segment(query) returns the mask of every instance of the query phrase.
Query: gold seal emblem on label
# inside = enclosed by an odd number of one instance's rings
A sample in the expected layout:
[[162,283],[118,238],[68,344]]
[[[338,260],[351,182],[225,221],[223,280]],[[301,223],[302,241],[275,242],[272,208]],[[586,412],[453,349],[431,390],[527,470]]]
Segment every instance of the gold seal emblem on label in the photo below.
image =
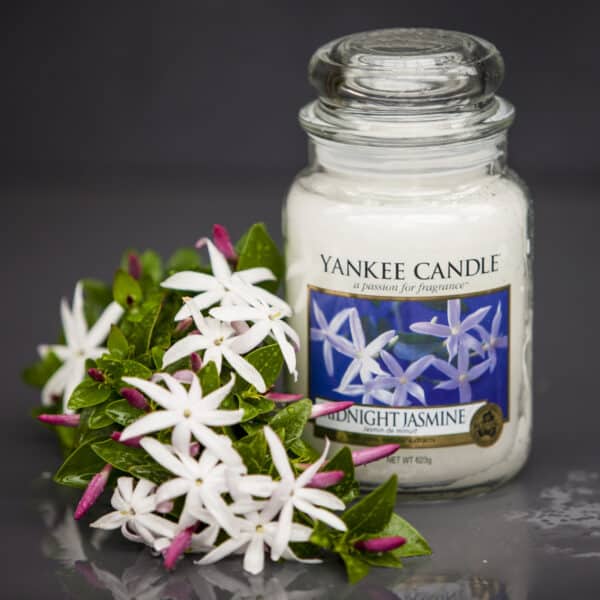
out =
[[478,409],[472,418],[470,426],[470,434],[474,442],[479,446],[485,447],[493,445],[499,438],[501,434],[503,426],[503,414],[501,408],[496,404],[492,403],[488,403]]

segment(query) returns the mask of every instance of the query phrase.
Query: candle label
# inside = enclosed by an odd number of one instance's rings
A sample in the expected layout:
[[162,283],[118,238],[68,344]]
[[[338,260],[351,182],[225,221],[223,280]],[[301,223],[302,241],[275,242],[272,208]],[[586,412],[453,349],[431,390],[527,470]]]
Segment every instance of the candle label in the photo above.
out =
[[467,295],[404,298],[362,295],[338,292],[309,286],[309,376],[310,396],[317,402],[353,400],[354,405],[344,411],[317,418],[315,433],[341,442],[369,445],[395,441],[405,447],[422,448],[467,444],[491,445],[500,437],[503,425],[509,418],[509,322],[510,286]]

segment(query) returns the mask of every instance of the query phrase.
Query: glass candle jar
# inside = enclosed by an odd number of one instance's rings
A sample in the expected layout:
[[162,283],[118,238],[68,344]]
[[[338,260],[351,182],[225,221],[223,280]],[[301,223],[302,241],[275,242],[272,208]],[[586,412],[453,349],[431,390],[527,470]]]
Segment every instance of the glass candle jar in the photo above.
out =
[[493,487],[515,474],[526,461],[530,444],[532,283],[531,278],[531,206],[522,182],[506,167],[507,130],[515,115],[512,105],[495,94],[503,76],[503,61],[497,49],[487,41],[463,33],[425,29],[391,29],[349,35],[323,46],[312,57],[309,72],[320,98],[300,110],[300,121],[309,136],[310,165],[294,179],[284,211],[287,264],[287,299],[296,311],[291,324],[301,335],[298,381],[293,386],[316,402],[353,401],[349,409],[317,419],[309,438],[318,447],[327,436],[334,448],[347,444],[353,449],[388,443],[398,444],[401,449],[383,460],[357,468],[357,475],[364,486],[376,485],[397,473],[401,492],[442,492]]

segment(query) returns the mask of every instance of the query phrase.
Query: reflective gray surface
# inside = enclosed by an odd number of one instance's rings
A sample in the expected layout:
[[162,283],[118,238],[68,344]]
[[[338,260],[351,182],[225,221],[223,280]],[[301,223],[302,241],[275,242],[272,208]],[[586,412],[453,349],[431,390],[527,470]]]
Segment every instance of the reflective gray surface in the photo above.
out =
[[109,278],[123,246],[156,246],[165,253],[204,234],[215,221],[228,224],[236,235],[253,220],[265,219],[275,233],[279,230],[279,205],[288,177],[237,177],[234,182],[228,174],[195,175],[176,173],[159,177],[151,174],[124,177],[60,178],[5,184],[2,189],[5,217],[1,243],[4,258],[4,372],[9,381],[3,397],[3,434],[0,440],[4,483],[0,510],[3,538],[3,598],[116,598],[161,599],[264,598],[301,600],[311,598],[412,599],[498,599],[599,598],[600,592],[600,408],[597,387],[599,325],[597,319],[598,275],[597,224],[600,220],[599,182],[588,178],[532,178],[537,213],[536,240],[535,422],[533,454],[526,468],[513,482],[487,495],[443,502],[400,502],[398,510],[426,535],[435,551],[432,557],[407,560],[403,571],[377,570],[357,586],[346,585],[342,566],[333,561],[314,568],[296,564],[270,565],[264,575],[247,576],[236,558],[202,570],[186,559],[169,575],[149,552],[110,533],[96,532],[70,518],[79,493],[53,485],[48,476],[61,462],[51,434],[27,418],[26,411],[38,401],[36,394],[19,383],[17,375],[22,365],[33,358],[36,343],[53,339],[58,327],[58,298],[70,294],[75,279],[87,275]]

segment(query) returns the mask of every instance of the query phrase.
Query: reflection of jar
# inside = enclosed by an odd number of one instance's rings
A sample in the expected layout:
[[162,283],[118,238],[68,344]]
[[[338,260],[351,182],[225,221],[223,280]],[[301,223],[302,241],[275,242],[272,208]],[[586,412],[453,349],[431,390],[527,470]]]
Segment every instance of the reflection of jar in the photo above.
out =
[[503,62],[496,48],[484,40],[461,33],[422,29],[394,29],[355,34],[325,45],[311,58],[310,77],[320,97],[300,111],[300,120],[310,139],[310,165],[296,177],[288,196],[284,219],[288,267],[287,296],[296,312],[291,324],[302,334],[300,377],[295,390],[309,394],[314,401],[351,400],[355,403],[349,410],[318,419],[312,436],[317,443],[324,437],[356,447],[397,441],[403,448],[387,459],[358,469],[358,476],[365,485],[381,482],[395,472],[404,491],[442,491],[494,485],[515,474],[526,460],[529,446],[531,417],[531,255],[530,207],[522,184],[506,165],[506,133],[515,113],[511,104],[494,94],[503,77]]

